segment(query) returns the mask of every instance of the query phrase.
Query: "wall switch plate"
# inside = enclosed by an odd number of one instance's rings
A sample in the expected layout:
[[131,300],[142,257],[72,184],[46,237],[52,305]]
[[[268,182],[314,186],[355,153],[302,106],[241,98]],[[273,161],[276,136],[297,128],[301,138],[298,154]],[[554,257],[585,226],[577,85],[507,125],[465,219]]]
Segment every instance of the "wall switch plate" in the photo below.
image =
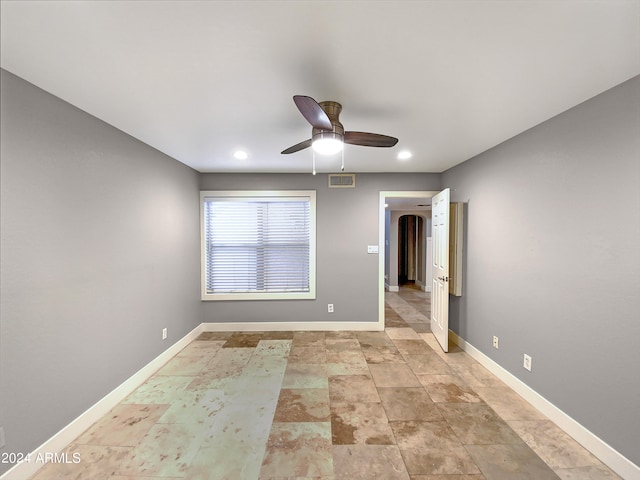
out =
[[497,336],[493,336],[493,347],[496,349],[500,348],[499,347],[499,338]]
[[6,443],[4,431],[3,427],[0,427],[0,449],[4,448],[6,445]]
[[163,328],[162,333],[162,338],[163,340],[167,339],[168,334],[167,333],[167,328]]
[[328,313],[334,313],[334,305],[332,304],[328,304]]
[[369,245],[367,248],[367,253],[370,254],[375,254],[379,253],[378,245]]
[[524,354],[523,366],[526,370],[531,371],[532,367],[532,357],[526,354]]

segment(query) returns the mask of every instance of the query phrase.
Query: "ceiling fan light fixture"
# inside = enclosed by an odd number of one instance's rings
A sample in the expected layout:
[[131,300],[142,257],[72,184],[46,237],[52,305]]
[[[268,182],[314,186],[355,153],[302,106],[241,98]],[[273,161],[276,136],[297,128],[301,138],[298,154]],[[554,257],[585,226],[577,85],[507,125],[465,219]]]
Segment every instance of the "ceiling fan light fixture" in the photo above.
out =
[[343,136],[336,132],[330,131],[325,131],[317,133],[313,136],[312,147],[315,152],[321,155],[333,155],[343,150],[344,145],[343,140]]
[[238,160],[244,160],[248,158],[248,155],[246,151],[242,150],[237,150],[233,152],[233,157]]

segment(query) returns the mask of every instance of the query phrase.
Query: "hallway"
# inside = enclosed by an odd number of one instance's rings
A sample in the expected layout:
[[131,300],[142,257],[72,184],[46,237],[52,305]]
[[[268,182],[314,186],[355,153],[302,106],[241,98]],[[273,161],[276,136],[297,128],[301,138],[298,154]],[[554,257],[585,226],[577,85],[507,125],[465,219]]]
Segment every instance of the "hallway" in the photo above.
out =
[[73,442],[67,451],[80,455],[80,464],[47,464],[33,480],[58,479],[191,479],[270,480],[299,479],[507,480],[530,479],[596,480],[618,478],[595,458],[455,345],[447,355],[441,351],[429,329],[429,294],[406,286],[397,293],[386,293],[386,328],[384,332],[309,332],[203,333],[101,420]]

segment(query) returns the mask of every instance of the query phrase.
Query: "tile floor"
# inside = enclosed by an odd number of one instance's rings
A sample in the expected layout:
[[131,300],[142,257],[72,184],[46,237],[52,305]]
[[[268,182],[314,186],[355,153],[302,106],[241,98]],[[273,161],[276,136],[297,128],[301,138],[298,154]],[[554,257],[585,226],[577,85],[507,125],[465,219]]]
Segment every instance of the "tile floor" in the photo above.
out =
[[77,453],[81,460],[79,464],[48,464],[32,480],[58,479],[167,480],[207,480],[361,479],[452,480],[545,479],[584,480],[620,478],[465,353],[456,348],[444,355],[429,329],[429,294],[405,287],[398,293],[386,294],[386,332],[315,332],[203,333],[146,382],[69,446],[68,454]]

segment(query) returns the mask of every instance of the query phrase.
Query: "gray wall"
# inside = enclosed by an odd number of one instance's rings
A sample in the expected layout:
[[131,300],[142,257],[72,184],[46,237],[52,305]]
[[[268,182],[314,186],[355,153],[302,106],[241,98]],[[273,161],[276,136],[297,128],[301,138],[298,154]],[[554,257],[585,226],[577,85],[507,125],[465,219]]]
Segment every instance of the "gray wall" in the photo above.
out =
[[[640,77],[636,77],[444,173],[442,185],[454,189],[453,200],[467,202],[466,246],[463,297],[452,299],[450,325],[453,330],[636,464],[640,464],[640,382],[637,375],[640,364],[640,190]],[[523,352],[533,356],[531,374],[522,368]],[[491,348],[492,334],[500,337],[500,350]]]
[[[338,322],[374,322],[378,320],[378,255],[367,253],[367,245],[378,245],[379,209],[379,192],[386,190],[437,190],[440,184],[440,175],[423,173],[409,174],[370,173],[356,175],[356,188],[328,189],[327,173],[314,176],[310,174],[204,174],[201,178],[201,190],[312,189],[317,191],[317,280],[315,300],[284,301],[254,301],[236,302],[214,301],[204,302],[204,322],[242,322],[246,321],[293,322],[333,321]],[[327,303],[333,303],[336,311],[332,314],[327,313]]]
[[[30,452],[201,322],[199,295],[199,204],[198,173],[102,122],[2,70],[1,83],[1,254],[0,423],[5,430],[8,452]],[[169,341],[161,341],[161,328],[168,327]]]

